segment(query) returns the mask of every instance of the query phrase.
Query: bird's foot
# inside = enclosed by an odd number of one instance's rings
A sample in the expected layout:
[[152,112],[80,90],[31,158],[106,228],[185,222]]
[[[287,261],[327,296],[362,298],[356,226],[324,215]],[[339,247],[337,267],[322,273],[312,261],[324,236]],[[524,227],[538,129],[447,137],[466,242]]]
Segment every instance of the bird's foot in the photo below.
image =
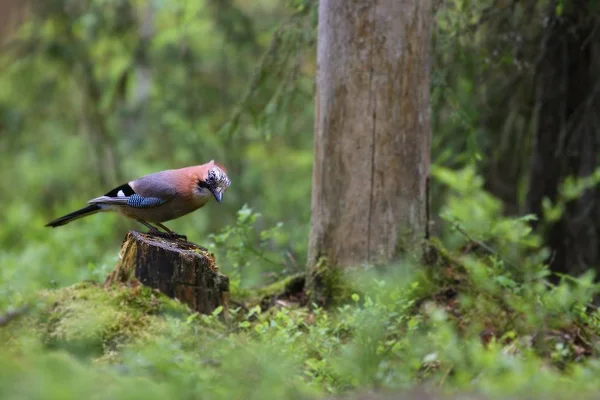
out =
[[187,241],[187,236],[185,235],[180,235],[174,232],[169,232],[171,233],[167,233],[168,236],[175,239],[180,239],[184,241]]
[[164,238],[182,240],[187,241],[187,236],[183,235],[180,235],[174,232],[164,232],[157,230],[149,230],[148,233],[154,236],[162,237]]

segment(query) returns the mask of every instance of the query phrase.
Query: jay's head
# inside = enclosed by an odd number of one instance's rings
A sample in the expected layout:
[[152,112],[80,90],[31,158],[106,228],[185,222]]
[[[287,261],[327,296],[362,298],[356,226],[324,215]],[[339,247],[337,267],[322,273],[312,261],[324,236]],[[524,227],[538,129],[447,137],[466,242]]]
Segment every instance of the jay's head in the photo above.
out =
[[198,186],[200,190],[204,189],[209,191],[219,203],[222,201],[223,194],[231,184],[230,180],[227,175],[223,167],[216,164],[212,160],[211,165],[207,171],[205,177],[200,179],[198,183]]

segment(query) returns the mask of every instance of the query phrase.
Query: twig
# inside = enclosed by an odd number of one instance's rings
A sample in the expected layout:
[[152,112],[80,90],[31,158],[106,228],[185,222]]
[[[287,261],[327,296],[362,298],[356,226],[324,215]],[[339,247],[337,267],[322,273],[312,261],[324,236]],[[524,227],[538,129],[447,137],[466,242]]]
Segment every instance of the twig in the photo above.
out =
[[488,245],[481,241],[477,240],[473,238],[464,230],[457,223],[453,223],[454,228],[461,234],[467,238],[470,242],[474,243],[482,248],[488,252],[489,254],[497,256],[502,261],[515,269],[519,269],[519,267],[513,263],[500,257],[499,253],[492,248]]
[[449,375],[453,369],[454,367],[453,363],[446,371],[442,377],[442,378],[440,381],[438,386],[441,387],[442,387],[446,380]]
[[283,265],[283,263],[274,261],[267,257],[262,253],[258,251],[252,246],[247,243],[247,242],[243,241],[244,248],[252,253],[259,258],[273,265],[279,266]]
[[230,299],[229,298],[229,302],[232,304],[241,308],[247,313],[249,312],[249,308],[244,304],[240,302]]
[[4,327],[14,320],[18,319],[29,311],[31,307],[28,305],[19,308],[13,311],[9,311],[2,315],[0,315],[0,327]]

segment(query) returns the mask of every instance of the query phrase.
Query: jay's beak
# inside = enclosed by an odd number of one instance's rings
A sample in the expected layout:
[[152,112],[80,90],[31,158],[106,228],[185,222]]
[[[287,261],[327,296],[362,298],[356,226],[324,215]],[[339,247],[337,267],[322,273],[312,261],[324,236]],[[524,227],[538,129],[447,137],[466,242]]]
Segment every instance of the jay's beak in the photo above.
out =
[[218,203],[221,203],[223,195],[221,192],[218,192],[214,190],[211,191],[213,195]]

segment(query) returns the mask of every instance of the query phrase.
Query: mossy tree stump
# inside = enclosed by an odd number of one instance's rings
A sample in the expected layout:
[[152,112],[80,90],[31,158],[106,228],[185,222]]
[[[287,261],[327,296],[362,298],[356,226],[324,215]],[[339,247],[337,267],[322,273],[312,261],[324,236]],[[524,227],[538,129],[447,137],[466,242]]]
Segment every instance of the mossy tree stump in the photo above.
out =
[[217,271],[213,254],[193,243],[178,239],[165,238],[146,233],[131,231],[126,236],[123,242],[115,269],[110,273],[105,282],[105,287],[109,287],[114,284],[125,284],[131,286],[144,285],[158,290],[169,297],[177,299],[197,312],[209,314],[219,306],[223,306],[226,315],[227,310],[229,283],[229,278]]

